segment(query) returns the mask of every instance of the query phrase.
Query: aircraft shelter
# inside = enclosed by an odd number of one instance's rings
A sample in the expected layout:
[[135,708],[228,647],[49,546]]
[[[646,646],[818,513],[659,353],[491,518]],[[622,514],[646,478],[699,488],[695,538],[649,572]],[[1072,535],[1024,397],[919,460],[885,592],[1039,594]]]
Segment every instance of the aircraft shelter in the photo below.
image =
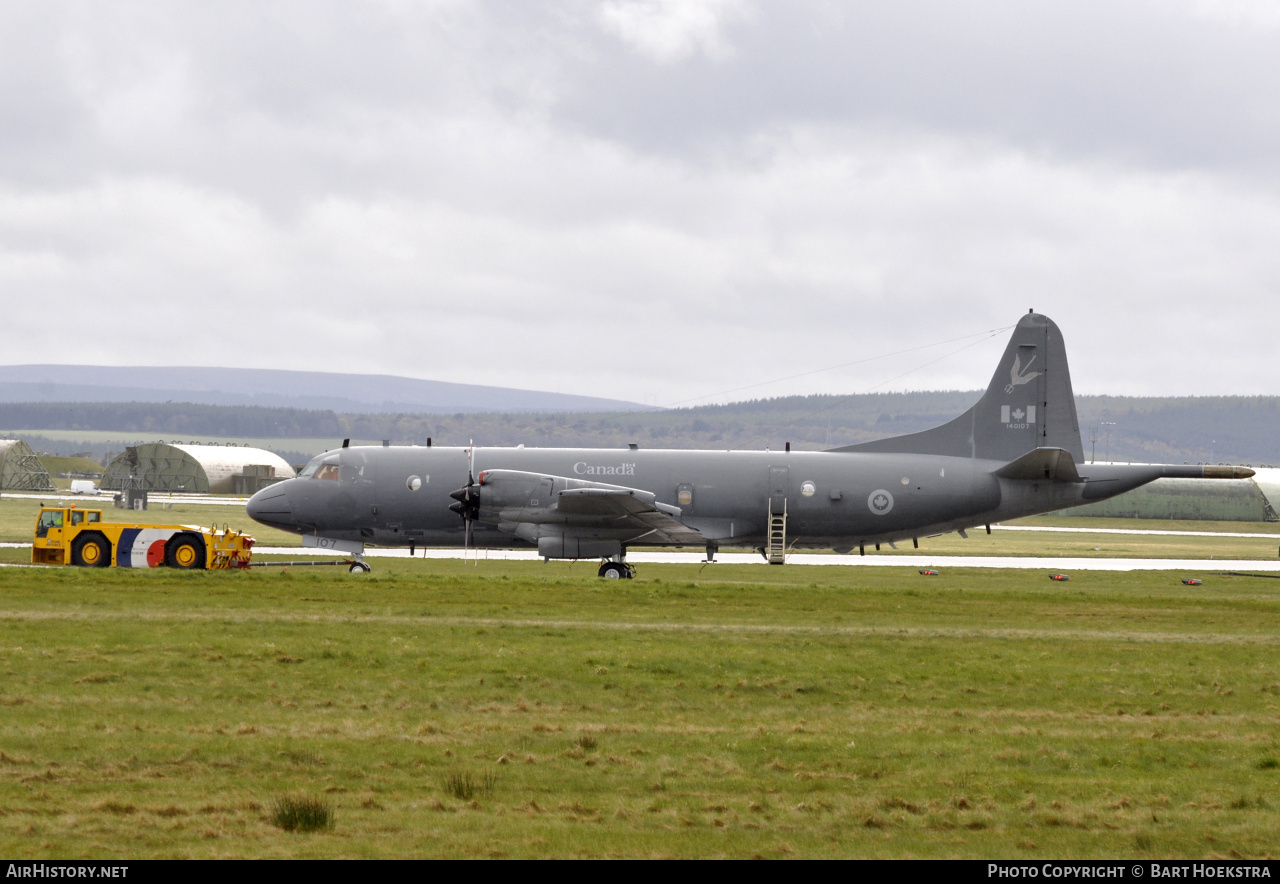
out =
[[157,441],[128,448],[108,465],[100,484],[103,489],[122,490],[132,474],[142,481],[141,491],[154,492],[251,494],[271,483],[296,476],[294,469],[279,455],[263,449],[244,446],[188,443],[168,443]]
[[46,470],[28,444],[21,439],[0,439],[0,491],[29,491],[33,492],[56,491],[55,486]]

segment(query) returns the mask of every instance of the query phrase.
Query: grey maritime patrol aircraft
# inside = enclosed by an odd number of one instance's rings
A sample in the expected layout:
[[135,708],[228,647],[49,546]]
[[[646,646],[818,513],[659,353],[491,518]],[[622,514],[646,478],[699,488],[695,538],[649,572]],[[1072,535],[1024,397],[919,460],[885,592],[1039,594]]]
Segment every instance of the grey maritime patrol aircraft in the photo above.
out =
[[304,546],[345,552],[353,558],[352,571],[369,571],[363,557],[365,544],[393,547],[535,548],[544,559],[601,559],[600,577],[632,577],[625,555],[631,546],[705,547],[709,561],[721,547],[751,547],[779,565],[791,549],[830,548],[841,553],[953,532],[1106,499],[1160,478],[1247,478],[1254,471],[1232,466],[1085,463],[1064,344],[1057,325],[1033,311],[1020,319],[985,395],[967,413],[926,431],[823,451],[754,451],[444,447],[440,446],[347,446],[318,455],[298,476],[260,490],[247,503],[248,516],[261,523],[302,535]]

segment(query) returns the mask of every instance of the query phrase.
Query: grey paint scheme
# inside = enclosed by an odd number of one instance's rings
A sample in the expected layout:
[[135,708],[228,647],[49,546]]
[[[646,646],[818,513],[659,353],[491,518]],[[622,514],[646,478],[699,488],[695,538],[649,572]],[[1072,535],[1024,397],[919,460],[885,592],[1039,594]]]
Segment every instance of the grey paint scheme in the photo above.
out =
[[1033,312],[1020,319],[986,393],[972,409],[949,423],[924,432],[821,452],[415,447],[359,447],[334,450],[312,461],[339,463],[339,479],[297,478],[260,490],[248,503],[248,514],[257,521],[306,535],[385,546],[462,546],[465,533],[452,494],[467,486],[469,474],[480,477],[472,543],[478,548],[536,547],[550,558],[596,558],[625,554],[626,544],[762,548],[770,510],[786,509],[788,544],[794,548],[831,548],[845,552],[861,546],[924,537],[1064,508],[1110,497],[1161,477],[1238,478],[1252,474],[1243,468],[1176,465],[1085,464],[1063,342],[1056,324]]

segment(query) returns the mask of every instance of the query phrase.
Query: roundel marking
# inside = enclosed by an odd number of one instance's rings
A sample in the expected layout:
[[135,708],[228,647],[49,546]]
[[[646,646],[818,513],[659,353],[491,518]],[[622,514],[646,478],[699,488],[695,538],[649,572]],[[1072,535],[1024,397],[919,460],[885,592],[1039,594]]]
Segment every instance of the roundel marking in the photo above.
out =
[[868,506],[872,513],[878,515],[884,515],[891,511],[895,502],[889,491],[882,489],[877,489],[870,494],[868,498]]
[[136,532],[132,537],[128,537],[126,532],[122,534],[116,563],[121,567],[156,567],[163,563],[163,546],[175,532],[173,529],[145,528],[144,529],[130,529]]
[[166,541],[162,539],[157,539],[150,543],[146,552],[146,558],[147,566],[153,568],[162,565],[164,561]]

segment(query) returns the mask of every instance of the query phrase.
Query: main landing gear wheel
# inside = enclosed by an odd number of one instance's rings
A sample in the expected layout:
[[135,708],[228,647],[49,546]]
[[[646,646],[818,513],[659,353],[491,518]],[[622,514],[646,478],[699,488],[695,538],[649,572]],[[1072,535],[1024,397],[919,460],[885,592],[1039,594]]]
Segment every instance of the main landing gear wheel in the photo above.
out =
[[350,566],[349,573],[356,574],[371,573],[371,567],[363,561],[355,561]]
[[598,573],[598,577],[609,579],[630,579],[634,577],[634,568],[624,563],[614,562],[606,562],[600,566]]

